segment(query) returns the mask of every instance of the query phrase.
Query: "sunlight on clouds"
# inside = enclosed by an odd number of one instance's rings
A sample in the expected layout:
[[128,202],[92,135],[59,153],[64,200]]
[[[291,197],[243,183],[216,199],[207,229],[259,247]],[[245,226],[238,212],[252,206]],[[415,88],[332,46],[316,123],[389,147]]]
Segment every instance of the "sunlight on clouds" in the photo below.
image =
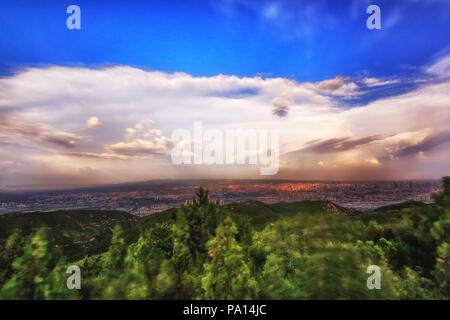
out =
[[91,117],[87,120],[86,124],[87,128],[94,128],[102,125],[102,124],[99,119],[98,117]]
[[[0,80],[0,169],[4,170],[3,181],[35,181],[44,175],[68,181],[81,172],[80,168],[89,167],[92,174],[83,173],[79,181],[84,183],[138,180],[154,178],[216,177],[233,176],[258,177],[257,172],[249,167],[174,167],[170,161],[171,142],[169,138],[175,129],[192,130],[193,121],[202,121],[205,126],[222,130],[229,128],[280,129],[281,165],[277,178],[308,178],[318,174],[317,178],[390,178],[394,171],[399,178],[438,177],[450,173],[444,155],[448,154],[450,137],[448,126],[450,122],[450,82],[445,80],[449,73],[449,57],[445,57],[426,70],[440,77],[440,82],[425,81],[408,93],[379,99],[362,106],[342,107],[342,99],[364,95],[362,88],[382,87],[401,82],[396,78],[384,79],[369,77],[356,79],[340,76],[314,83],[280,78],[242,77],[222,75],[207,77],[197,77],[184,73],[166,73],[121,66],[96,69],[61,67],[30,68]],[[96,116],[86,115],[86,110]]]

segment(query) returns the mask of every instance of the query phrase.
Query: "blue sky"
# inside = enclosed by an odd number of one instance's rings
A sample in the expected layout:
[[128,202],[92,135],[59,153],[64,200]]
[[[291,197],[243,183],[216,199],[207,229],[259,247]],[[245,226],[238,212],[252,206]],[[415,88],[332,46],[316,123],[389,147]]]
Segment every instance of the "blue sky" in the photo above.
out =
[[[24,66],[38,66],[47,64],[96,66],[106,64],[122,64],[167,72],[182,71],[196,76],[222,74],[242,76],[253,76],[259,73],[269,77],[283,77],[304,81],[319,81],[339,75],[357,76],[362,74],[378,77],[406,75],[417,72],[417,68],[433,61],[440,52],[448,49],[450,34],[450,1],[429,0],[349,1],[312,1],[194,0],[172,1],[79,0],[73,1],[55,0],[39,1],[7,0],[1,2],[0,19],[0,74],[7,75]],[[82,13],[82,30],[66,30],[66,8],[71,4],[79,5]],[[366,26],[366,9],[369,4],[377,4],[381,7],[382,30],[368,30]]]

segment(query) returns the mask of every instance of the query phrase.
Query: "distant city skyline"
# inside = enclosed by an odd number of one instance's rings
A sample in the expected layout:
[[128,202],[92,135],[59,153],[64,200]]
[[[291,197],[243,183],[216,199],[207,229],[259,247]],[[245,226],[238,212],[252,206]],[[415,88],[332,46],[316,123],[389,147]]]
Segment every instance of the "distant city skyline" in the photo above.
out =
[[17,211],[45,211],[79,209],[112,210],[125,211],[139,216],[151,214],[188,203],[198,187],[202,186],[209,190],[210,199],[214,201],[219,200],[221,204],[228,204],[253,200],[266,203],[293,202],[308,200],[318,200],[331,201],[343,207],[369,209],[399,203],[412,200],[428,202],[432,202],[432,195],[442,189],[441,181],[434,180],[424,181],[342,182],[326,182],[308,181],[302,182],[290,181],[260,180],[185,180],[181,181],[167,181],[90,187],[66,190],[36,191],[25,191],[4,193],[0,192],[0,214]]
[[[450,174],[450,1],[376,1],[381,9],[381,30],[368,30],[366,25],[368,1],[256,1],[251,0],[189,1],[83,1],[74,3],[55,1],[36,2],[22,1],[3,1],[0,17],[0,44],[0,186],[15,185],[60,186],[106,184],[162,179],[224,178],[237,179],[260,179],[260,165],[174,165],[170,157],[174,142],[170,136],[177,128],[192,130],[195,121],[201,121],[205,127],[220,130],[231,128],[276,129],[280,132],[279,171],[271,179],[342,181],[439,179]],[[66,29],[66,7],[76,3],[81,9],[81,30]]]

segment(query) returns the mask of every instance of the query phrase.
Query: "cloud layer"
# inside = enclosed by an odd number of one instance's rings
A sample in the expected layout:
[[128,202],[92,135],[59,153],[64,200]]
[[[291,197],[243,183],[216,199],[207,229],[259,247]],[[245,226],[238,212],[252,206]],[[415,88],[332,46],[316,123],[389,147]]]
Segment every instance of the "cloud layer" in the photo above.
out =
[[[409,92],[398,95],[387,95],[365,104],[361,98],[373,90],[402,84],[405,79],[352,78],[347,76],[339,76],[316,83],[301,83],[285,78],[240,77],[220,75],[209,77],[194,77],[188,74],[148,71],[126,66],[119,66],[97,69],[61,67],[30,68],[0,79],[0,184],[41,184],[60,183],[81,184],[131,181],[158,178],[228,177],[257,178],[260,170],[252,166],[175,166],[170,162],[171,132],[180,128],[192,130],[193,121],[202,121],[205,127],[223,130],[229,128],[280,129],[281,165],[277,178],[316,179],[405,179],[436,178],[450,174],[449,159],[450,88],[448,56],[423,69],[430,76]],[[345,100],[357,101],[350,108]],[[268,16],[276,13],[269,10]]]

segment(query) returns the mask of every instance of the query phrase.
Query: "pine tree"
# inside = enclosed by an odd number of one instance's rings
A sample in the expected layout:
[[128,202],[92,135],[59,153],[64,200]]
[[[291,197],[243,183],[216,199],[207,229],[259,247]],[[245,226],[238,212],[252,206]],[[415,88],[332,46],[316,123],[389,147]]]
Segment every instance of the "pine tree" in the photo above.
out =
[[9,236],[5,246],[0,248],[0,288],[2,287],[6,280],[10,278],[13,272],[12,263],[16,258],[20,257],[23,253],[24,239],[18,232],[15,232]]
[[13,271],[12,277],[8,280],[2,288],[0,295],[0,299],[63,299],[76,298],[78,293],[74,290],[70,290],[66,287],[65,262],[52,256],[52,252],[49,248],[46,232],[42,229],[26,241],[22,256],[14,260],[12,265]]
[[204,265],[204,274],[201,280],[203,292],[202,298],[209,299],[250,299],[256,297],[256,283],[250,273],[250,269],[246,263],[242,248],[234,238],[237,233],[237,229],[230,217],[227,217],[217,229],[216,233],[216,237],[208,242],[208,253],[211,260]]
[[209,190],[205,189],[204,188],[200,186],[198,190],[196,190],[196,197],[193,198],[193,206],[197,208],[202,208],[206,207],[209,203]]
[[438,204],[440,208],[441,214],[438,220],[434,224],[431,230],[431,233],[438,242],[436,264],[433,274],[441,294],[448,299],[450,296],[450,177],[444,177],[443,182],[444,190],[434,197],[436,204]]

